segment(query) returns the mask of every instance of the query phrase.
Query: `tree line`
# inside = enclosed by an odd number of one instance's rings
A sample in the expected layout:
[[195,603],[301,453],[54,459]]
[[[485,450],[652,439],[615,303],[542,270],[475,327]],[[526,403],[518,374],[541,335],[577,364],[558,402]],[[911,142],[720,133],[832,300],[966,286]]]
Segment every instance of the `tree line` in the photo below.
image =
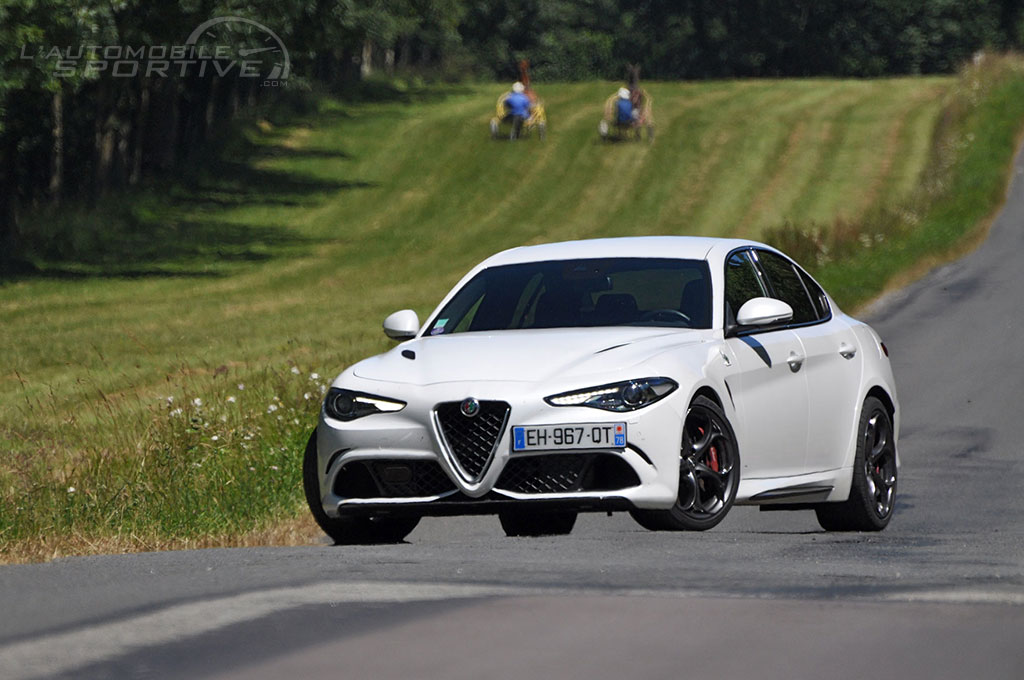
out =
[[[1024,45],[1024,7],[1016,0],[526,0],[171,0],[0,0],[0,259],[6,271],[16,265],[21,246],[21,217],[68,201],[95,202],[160,174],[173,173],[217,136],[227,123],[246,110],[308,88],[334,92],[376,75],[413,74],[442,79],[514,79],[519,59],[530,59],[536,80],[621,79],[627,64],[638,64],[645,77],[669,79],[804,76],[855,76],[949,72],[980,48],[1007,49]],[[238,19],[207,24],[221,16]]]

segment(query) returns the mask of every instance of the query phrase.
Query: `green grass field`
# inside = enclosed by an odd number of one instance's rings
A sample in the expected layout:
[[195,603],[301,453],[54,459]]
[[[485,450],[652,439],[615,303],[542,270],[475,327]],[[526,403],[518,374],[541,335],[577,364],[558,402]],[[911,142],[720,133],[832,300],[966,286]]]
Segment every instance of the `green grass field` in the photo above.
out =
[[[325,384],[346,365],[389,346],[379,327],[386,313],[409,306],[424,316],[465,270],[490,253],[516,245],[603,236],[642,234],[694,234],[756,237],[779,225],[859,223],[917,200],[935,157],[938,132],[960,79],[941,77],[860,81],[800,80],[650,84],[658,133],[655,143],[600,144],[595,130],[612,83],[539,86],[550,119],[548,140],[491,141],[486,129],[500,85],[453,87],[430,96],[345,104],[325,99],[316,114],[277,126],[264,122],[248,129],[246,144],[233,144],[211,171],[103,206],[97,214],[62,214],[46,225],[52,237],[36,254],[45,274],[0,286],[0,438],[0,559],[37,559],[68,552],[296,540],[316,534],[303,510],[297,463]],[[880,289],[890,271],[872,285],[843,299],[854,303]],[[1020,128],[1019,119],[1003,123],[1012,139]],[[1003,178],[1006,159],[989,160]]]

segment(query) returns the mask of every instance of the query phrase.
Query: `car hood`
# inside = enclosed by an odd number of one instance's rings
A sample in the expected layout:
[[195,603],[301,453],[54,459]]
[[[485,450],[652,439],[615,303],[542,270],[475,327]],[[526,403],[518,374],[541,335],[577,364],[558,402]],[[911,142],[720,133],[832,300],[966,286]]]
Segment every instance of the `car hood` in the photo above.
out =
[[533,382],[626,369],[668,349],[701,342],[709,331],[677,329],[625,327],[615,328],[604,327],[587,329],[549,329],[462,333],[455,335],[419,338],[406,342],[386,353],[359,362],[352,369],[353,374],[364,379],[420,385],[448,382],[475,381]]

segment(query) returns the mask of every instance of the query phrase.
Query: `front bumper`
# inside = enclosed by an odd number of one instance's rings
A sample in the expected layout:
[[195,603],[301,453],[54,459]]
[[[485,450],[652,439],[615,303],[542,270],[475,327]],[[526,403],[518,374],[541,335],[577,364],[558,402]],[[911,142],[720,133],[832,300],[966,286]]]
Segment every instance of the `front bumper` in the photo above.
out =
[[[615,413],[584,407],[553,407],[543,402],[543,395],[523,394],[522,384],[447,384],[418,388],[402,412],[373,415],[344,423],[321,414],[317,435],[318,465],[322,506],[327,516],[390,515],[449,515],[498,513],[510,507],[594,511],[671,507],[677,495],[680,436],[684,412],[677,406],[685,396],[677,393],[637,412]],[[434,415],[438,404],[465,399],[470,396],[483,400],[501,400],[510,404],[509,418],[486,467],[477,480],[471,482],[459,470],[442,441]],[[512,426],[615,421],[627,422],[627,447],[621,450],[512,453]],[[360,389],[388,395],[379,385],[359,385]]]

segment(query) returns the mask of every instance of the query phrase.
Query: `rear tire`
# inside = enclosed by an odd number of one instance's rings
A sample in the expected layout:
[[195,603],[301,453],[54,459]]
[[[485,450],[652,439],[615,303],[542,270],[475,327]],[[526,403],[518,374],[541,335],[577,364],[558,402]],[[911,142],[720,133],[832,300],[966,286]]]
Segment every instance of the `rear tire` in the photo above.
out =
[[858,429],[858,439],[850,495],[847,501],[836,503],[823,503],[815,506],[816,516],[821,527],[828,531],[880,531],[886,527],[891,519],[895,504],[897,476],[895,443],[892,422],[888,412],[880,400],[869,396],[864,403]]
[[533,537],[551,535],[570,535],[577,517],[576,511],[534,512],[510,511],[499,513],[499,519],[506,536],[513,537]]
[[334,541],[335,545],[378,544],[400,543],[419,523],[420,517],[399,518],[374,516],[335,518],[330,517],[324,512],[320,497],[316,435],[315,428],[306,446],[303,463],[303,484],[307,503],[315,520],[322,530]]
[[715,402],[699,394],[691,404],[684,423],[680,454],[680,477],[678,498],[674,506],[666,510],[631,510],[631,516],[644,528],[656,531],[704,531],[712,528],[722,521],[734,503],[740,477],[740,459],[735,434],[723,411]]

